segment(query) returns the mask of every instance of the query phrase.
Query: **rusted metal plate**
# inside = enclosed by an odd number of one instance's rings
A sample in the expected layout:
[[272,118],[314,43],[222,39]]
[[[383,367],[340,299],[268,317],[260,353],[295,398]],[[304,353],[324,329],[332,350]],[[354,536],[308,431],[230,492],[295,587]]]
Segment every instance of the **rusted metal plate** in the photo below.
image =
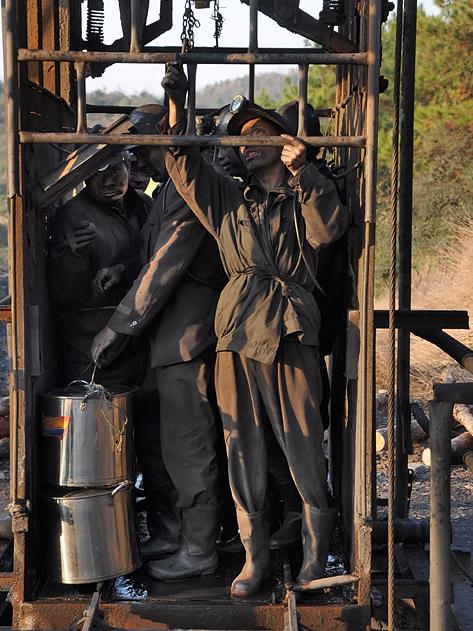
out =
[[[170,629],[174,628],[226,630],[235,629],[246,630],[253,629],[283,631],[285,606],[265,604],[261,605],[239,602],[218,605],[200,603],[174,604],[145,602],[100,603],[100,608],[103,618],[103,624],[110,627],[128,629]],[[83,615],[88,603],[86,599],[71,599],[62,601],[54,600],[42,600],[22,603],[14,611],[14,625],[24,630],[35,629],[63,629],[77,622]],[[368,628],[370,620],[370,611],[369,606],[329,604],[316,606],[306,605],[298,605],[299,625],[309,631],[319,631],[324,628],[333,631],[359,631]]]

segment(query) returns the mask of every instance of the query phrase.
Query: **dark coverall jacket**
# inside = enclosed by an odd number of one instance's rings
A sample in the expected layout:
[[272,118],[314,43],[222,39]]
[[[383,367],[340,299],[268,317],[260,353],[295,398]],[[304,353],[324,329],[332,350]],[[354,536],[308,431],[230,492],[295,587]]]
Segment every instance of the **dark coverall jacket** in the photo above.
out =
[[[90,348],[95,335],[106,325],[115,308],[131,286],[140,268],[140,230],[146,219],[151,200],[148,196],[129,189],[124,198],[124,210],[115,205],[99,202],[89,195],[87,187],[57,211],[51,229],[52,236],[49,263],[49,272],[51,295],[54,305],[55,317],[60,333],[64,371],[62,375],[66,381],[79,378],[86,379],[91,377],[92,369],[90,357]],[[96,372],[96,381],[105,385],[134,385],[140,381],[146,366],[146,347],[141,343],[134,343],[129,346],[125,355],[120,356],[104,369]],[[87,248],[76,255],[65,241],[65,234],[79,222],[86,220],[96,225],[97,230],[93,243]],[[92,282],[99,270],[121,263],[125,265],[125,270],[119,283],[101,295],[96,295],[92,289]]]
[[191,507],[195,503],[215,503],[217,478],[215,451],[215,419],[209,401],[209,389],[213,381],[213,360],[215,341],[213,323],[216,306],[221,289],[226,280],[215,241],[207,233],[178,194],[170,179],[160,190],[151,210],[148,220],[142,232],[143,246],[142,258],[144,266],[127,295],[122,300],[108,324],[116,332],[137,338],[146,330],[149,334],[151,365],[155,370],[160,409],[159,419],[155,416],[153,426],[143,427],[143,442],[140,459],[144,474],[147,493],[160,484],[157,453],[160,443],[165,466],[178,493],[178,505],[183,508]]
[[325,466],[322,448],[323,430],[319,408],[321,389],[318,353],[320,314],[312,293],[317,250],[340,237],[348,226],[348,210],[340,203],[334,183],[323,176],[315,165],[308,164],[279,188],[267,194],[253,177],[241,185],[217,174],[201,157],[194,147],[170,149],[166,155],[166,164],[178,191],[205,227],[217,240],[225,270],[230,280],[221,294],[216,313],[217,354],[216,389],[227,442],[230,481],[237,508],[251,513],[263,510],[266,491],[266,453],[264,437],[264,417],[268,419],[287,460],[297,487],[305,503],[322,509],[327,508]]

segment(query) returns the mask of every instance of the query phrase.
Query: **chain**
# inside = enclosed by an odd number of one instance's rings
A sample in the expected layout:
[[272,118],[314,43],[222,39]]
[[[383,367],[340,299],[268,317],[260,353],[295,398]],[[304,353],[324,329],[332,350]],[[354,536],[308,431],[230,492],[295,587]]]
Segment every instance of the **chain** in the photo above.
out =
[[220,14],[220,9],[219,4],[220,0],[214,0],[214,5],[213,10],[211,15],[211,19],[215,21],[215,25],[214,38],[216,43],[215,45],[218,49],[219,43],[219,39],[221,35],[223,26],[224,19],[221,13]]
[[181,40],[184,50],[187,51],[191,50],[194,46],[194,28],[200,28],[200,22],[195,16],[192,7],[192,0],[185,0],[185,8],[183,16],[183,26],[181,36]]

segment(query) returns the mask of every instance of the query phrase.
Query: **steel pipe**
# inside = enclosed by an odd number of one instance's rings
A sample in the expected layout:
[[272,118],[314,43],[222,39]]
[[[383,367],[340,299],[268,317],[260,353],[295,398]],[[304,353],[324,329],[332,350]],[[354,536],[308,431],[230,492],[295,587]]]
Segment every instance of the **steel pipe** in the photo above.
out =
[[299,137],[306,137],[308,132],[307,125],[307,115],[308,85],[308,77],[309,65],[299,65],[299,90],[298,113],[298,131],[297,133]]
[[[81,134],[53,132],[49,133],[21,131],[19,135],[21,144],[34,143],[50,143],[63,144],[138,145],[181,146],[282,146],[287,143],[279,136],[258,137],[226,136],[190,136],[123,134]],[[308,137],[303,140],[306,144],[317,147],[334,146],[347,146],[361,148],[365,146],[365,138],[360,136],[344,137]]]
[[186,135],[194,136],[196,133],[196,123],[195,119],[196,113],[196,82],[197,64],[187,64],[188,86],[188,103]]
[[144,64],[169,63],[179,61],[183,63],[212,64],[258,64],[277,65],[282,64],[295,65],[302,64],[335,65],[339,64],[350,65],[367,65],[367,53],[321,53],[310,50],[297,53],[267,53],[263,52],[253,53],[222,53],[220,48],[217,52],[191,52],[185,53],[159,52],[155,53],[147,52],[134,53],[126,52],[65,51],[45,50],[31,50],[21,48],[18,52],[18,58],[19,62],[36,61],[75,62],[80,61],[91,63],[140,63]]
[[[258,0],[249,0],[250,15],[249,18],[249,41],[248,54],[254,54],[258,53]],[[255,97],[255,67],[253,63],[249,67],[249,100],[254,103]]]
[[320,590],[335,587],[358,583],[359,579],[357,576],[350,574],[344,575],[330,576],[310,581],[309,583],[303,586],[298,585],[294,585],[293,590],[303,592]]
[[[427,543],[429,540],[429,519],[423,519],[416,520],[406,519],[396,519],[394,523],[394,541],[397,543]],[[372,532],[372,539],[374,543],[381,544],[385,544],[387,540],[388,523],[387,520],[374,520],[371,522]]]
[[77,97],[77,122],[76,129],[77,133],[87,133],[86,100],[86,74],[84,62],[78,62],[74,63],[76,75]]
[[19,163],[18,132],[19,126],[18,117],[18,68],[17,64],[18,38],[16,8],[16,3],[12,0],[5,0],[4,4],[3,19],[4,70],[4,93],[6,125],[7,165],[7,198],[12,198],[19,193]]
[[452,614],[451,610],[452,596],[450,573],[450,547],[451,535],[450,512],[450,444],[451,418],[453,403],[431,401],[429,405],[430,411],[431,482],[430,487],[430,552],[429,556],[430,604],[430,631],[450,631],[452,627]]
[[140,4],[141,0],[130,0],[130,53],[139,53],[141,46],[141,13]]

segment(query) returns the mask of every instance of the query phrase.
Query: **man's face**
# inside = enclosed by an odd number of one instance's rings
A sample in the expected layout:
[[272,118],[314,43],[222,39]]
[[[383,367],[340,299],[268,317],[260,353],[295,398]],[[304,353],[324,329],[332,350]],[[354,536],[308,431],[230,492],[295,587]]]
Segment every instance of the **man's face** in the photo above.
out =
[[162,147],[154,146],[148,147],[143,147],[135,148],[134,153],[137,158],[137,166],[140,171],[146,175],[152,178],[155,183],[164,183],[168,178],[168,173],[165,164],[165,151]]
[[146,190],[150,180],[150,176],[146,174],[139,168],[136,160],[130,164],[129,186],[132,188],[143,192]]
[[[247,146],[245,147],[240,147],[240,155],[249,173],[253,173],[271,166],[280,162],[281,152],[281,147],[259,146],[253,147]],[[281,134],[281,130],[271,122],[261,118],[257,118],[249,121],[241,128],[240,136],[275,136]]]
[[99,201],[106,203],[110,203],[120,201],[124,196],[128,190],[129,168],[127,163],[122,155],[113,158],[105,170],[99,171],[87,180],[87,187],[94,198]]

